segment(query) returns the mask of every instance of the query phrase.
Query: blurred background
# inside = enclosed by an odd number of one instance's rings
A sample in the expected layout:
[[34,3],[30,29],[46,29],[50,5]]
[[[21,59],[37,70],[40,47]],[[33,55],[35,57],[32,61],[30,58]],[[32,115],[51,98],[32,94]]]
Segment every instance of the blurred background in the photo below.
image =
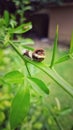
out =
[[[27,38],[32,39],[35,44],[33,45],[35,49],[36,48],[41,47],[45,49],[46,57],[44,61],[45,62],[49,64],[51,60],[52,48],[53,43],[55,35],[57,24],[59,27],[59,37],[58,42],[59,42],[57,58],[67,53],[69,49],[71,36],[73,29],[73,0],[0,0],[0,52],[0,77],[1,77],[8,72],[17,69],[25,73],[24,69],[24,65],[22,61],[13,51],[14,50],[10,50],[10,47],[4,47],[3,48],[1,39],[4,34],[5,37],[5,33],[2,31],[6,28],[3,24],[4,11],[7,10],[9,13],[10,20],[9,27],[14,25],[16,26],[20,25],[24,23],[31,22],[32,24],[32,29],[26,33],[22,34],[22,36],[25,40]],[[50,93],[48,97],[42,97],[34,92],[33,91],[33,95],[31,99],[31,103],[30,110],[27,116],[22,124],[23,125],[19,127],[15,130],[73,130],[73,99],[63,90],[57,84],[52,81],[51,82],[53,83],[49,86],[50,92]],[[9,121],[9,113],[11,105],[11,100],[13,97],[15,89],[17,92],[17,90],[16,86],[12,85],[3,84],[1,80],[0,81],[0,130],[10,130]],[[73,86],[73,61],[71,60],[70,60],[55,66],[55,68],[62,77],[66,80]],[[40,76],[38,77],[45,80],[44,81],[48,84],[48,80],[50,81],[51,79],[46,76],[44,79],[44,74],[39,73],[41,72],[36,72],[36,76]],[[35,70],[35,68],[31,66],[31,73],[33,74]],[[15,34],[14,38],[17,39],[19,36],[21,39],[21,36],[17,35],[17,38]],[[31,42],[31,40],[28,41]]]

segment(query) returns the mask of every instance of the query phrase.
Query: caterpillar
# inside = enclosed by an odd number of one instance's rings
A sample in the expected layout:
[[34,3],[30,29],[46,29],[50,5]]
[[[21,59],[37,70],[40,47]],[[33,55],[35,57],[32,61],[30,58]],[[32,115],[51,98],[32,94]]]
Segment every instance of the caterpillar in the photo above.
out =
[[23,55],[24,55],[30,58],[31,60],[39,62],[43,61],[45,58],[45,54],[44,49],[40,48],[36,49],[34,51],[24,50]]

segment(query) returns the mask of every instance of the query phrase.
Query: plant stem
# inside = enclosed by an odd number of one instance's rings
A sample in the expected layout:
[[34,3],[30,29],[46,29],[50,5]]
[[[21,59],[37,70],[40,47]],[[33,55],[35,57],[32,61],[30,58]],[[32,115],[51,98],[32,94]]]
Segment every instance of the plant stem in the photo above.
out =
[[31,78],[31,73],[30,72],[26,61],[25,60],[25,65],[29,75]]
[[25,57],[23,57],[17,49],[12,43],[13,42],[9,42],[12,47],[16,52],[23,60],[25,64],[27,71],[29,75],[30,76],[31,76],[27,63],[27,59],[26,61]]
[[[68,83],[55,71],[49,67],[48,68],[46,64],[43,68],[43,64],[41,63],[42,64],[38,63],[37,63],[22,55],[18,50],[15,45],[11,44],[13,43],[11,41],[10,44],[12,47],[22,59],[23,60],[25,64],[29,63],[35,66],[45,73],[46,74],[59,85],[71,96],[73,97],[73,90],[72,86]],[[29,73],[27,65],[26,65],[28,73]],[[29,75],[30,77],[30,74]]]
[[15,45],[14,46],[10,40],[9,42],[10,44],[17,54],[22,58],[24,62],[26,61],[25,57],[22,56]]

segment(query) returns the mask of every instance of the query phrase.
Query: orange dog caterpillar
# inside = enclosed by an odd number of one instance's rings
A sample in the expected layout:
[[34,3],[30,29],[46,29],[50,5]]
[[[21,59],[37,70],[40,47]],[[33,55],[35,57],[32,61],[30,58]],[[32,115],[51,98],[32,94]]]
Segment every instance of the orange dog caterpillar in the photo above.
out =
[[44,49],[40,48],[37,49],[33,51],[25,50],[24,49],[23,55],[27,56],[28,57],[32,60],[39,62],[43,61],[45,57]]

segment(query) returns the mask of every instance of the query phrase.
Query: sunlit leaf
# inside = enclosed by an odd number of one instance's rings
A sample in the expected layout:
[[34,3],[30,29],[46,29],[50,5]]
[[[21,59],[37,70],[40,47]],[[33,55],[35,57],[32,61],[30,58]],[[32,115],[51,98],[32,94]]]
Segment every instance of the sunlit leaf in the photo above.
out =
[[57,26],[56,33],[54,41],[54,45],[53,50],[52,58],[51,62],[50,67],[53,67],[55,61],[55,57],[57,49],[58,36],[58,24]]
[[21,34],[26,32],[30,30],[32,27],[31,23],[29,22],[30,23],[26,23],[21,25],[16,28],[13,28],[9,30],[9,33]]
[[[35,83],[36,85],[37,83],[37,87],[39,87],[44,93],[49,94],[49,90],[45,83],[41,80],[37,78],[29,77],[29,79]],[[32,83],[31,84],[32,86]]]
[[17,93],[13,100],[10,114],[10,124],[12,129],[15,129],[23,120],[27,114],[29,109],[30,103],[30,95],[29,91],[28,86],[22,86]]
[[17,71],[13,71],[8,73],[4,76],[4,81],[8,83],[22,83],[24,80],[24,76],[21,72]]

